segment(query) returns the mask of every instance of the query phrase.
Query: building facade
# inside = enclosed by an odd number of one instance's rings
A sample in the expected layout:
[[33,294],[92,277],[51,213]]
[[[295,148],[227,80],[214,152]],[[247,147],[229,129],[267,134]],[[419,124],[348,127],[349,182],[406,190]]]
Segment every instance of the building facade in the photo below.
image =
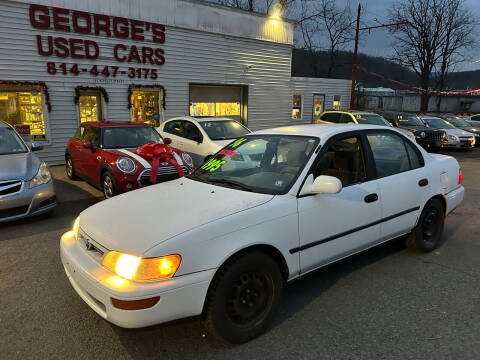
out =
[[168,118],[182,115],[203,116],[228,116],[242,122],[254,130],[288,124],[310,123],[317,112],[326,108],[349,106],[348,80],[291,78],[291,65],[294,23],[191,0],[104,0],[100,1],[50,0],[2,0],[0,6],[0,119],[13,124],[26,139],[43,143],[44,147],[39,156],[51,164],[63,164],[66,143],[83,121],[144,122],[156,125]]

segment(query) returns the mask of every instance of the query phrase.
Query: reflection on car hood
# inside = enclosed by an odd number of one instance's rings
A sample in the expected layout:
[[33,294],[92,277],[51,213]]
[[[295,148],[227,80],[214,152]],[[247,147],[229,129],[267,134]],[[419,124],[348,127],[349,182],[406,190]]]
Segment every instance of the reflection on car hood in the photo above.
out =
[[446,135],[461,136],[473,136],[475,135],[471,133],[460,129],[442,129],[448,134]]
[[33,178],[36,174],[39,168],[41,162],[37,156],[30,152],[25,153],[3,155],[0,155],[0,181],[11,180],[29,180]]
[[184,178],[151,186],[120,195],[108,200],[103,201],[83,211],[80,216],[80,227],[94,240],[109,250],[115,250],[140,255],[144,254],[150,248],[179,234],[216,220],[265,203],[275,196],[243,191],[208,184]]
[[[153,159],[146,159],[136,153],[136,148],[127,148],[123,149],[106,149],[103,151],[107,151],[112,154],[119,158],[122,157],[128,157],[136,161],[137,165],[139,164],[146,168],[151,168],[153,161]],[[171,149],[174,151],[174,157],[176,161],[177,161],[179,165],[185,165],[184,161],[183,161],[181,156],[182,152],[174,148]],[[170,166],[170,164],[159,163],[161,164],[158,166]]]

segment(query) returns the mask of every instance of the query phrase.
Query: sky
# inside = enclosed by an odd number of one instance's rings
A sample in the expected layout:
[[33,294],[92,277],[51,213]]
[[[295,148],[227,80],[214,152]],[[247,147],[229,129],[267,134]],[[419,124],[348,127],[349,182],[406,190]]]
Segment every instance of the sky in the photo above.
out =
[[[392,54],[391,41],[392,43],[392,37],[385,28],[384,29],[372,30],[370,34],[366,31],[363,32],[363,39],[359,45],[359,52],[365,53],[370,55],[387,57]],[[363,20],[367,26],[373,26],[379,24],[372,20],[376,18],[383,23],[387,23],[388,10],[394,2],[399,0],[359,0],[365,10]],[[459,66],[457,71],[480,70],[480,61],[473,63],[472,62],[480,59],[480,46],[472,52],[471,56],[472,60]],[[465,4],[472,12],[472,16],[480,19],[480,0],[465,0]],[[354,0],[349,3],[354,7],[356,12],[358,2]],[[336,0],[340,4],[345,4],[347,0]],[[479,31],[480,34],[480,26]]]

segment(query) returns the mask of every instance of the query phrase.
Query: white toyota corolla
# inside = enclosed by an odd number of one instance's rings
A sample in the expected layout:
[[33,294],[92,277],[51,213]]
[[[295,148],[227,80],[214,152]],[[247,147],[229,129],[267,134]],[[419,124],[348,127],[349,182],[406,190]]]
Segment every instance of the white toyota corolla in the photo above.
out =
[[462,176],[457,161],[452,157],[427,153],[399,131],[383,127],[335,124],[294,126],[260,131],[240,138],[223,149],[189,176],[121,195],[90,207],[81,213],[72,230],[62,236],[60,244],[62,262],[71,284],[83,300],[103,318],[121,327],[135,328],[202,314],[208,330],[231,342],[244,342],[257,336],[267,328],[279,303],[285,283],[328,264],[407,233],[407,245],[420,251],[430,251],[437,247],[442,237],[445,216],[458,206],[463,198]]

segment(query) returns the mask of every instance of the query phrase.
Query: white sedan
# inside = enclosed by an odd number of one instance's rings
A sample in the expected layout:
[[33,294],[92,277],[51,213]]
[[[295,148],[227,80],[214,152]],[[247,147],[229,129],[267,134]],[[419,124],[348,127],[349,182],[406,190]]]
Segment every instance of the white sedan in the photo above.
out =
[[202,165],[206,157],[215,153],[234,140],[251,132],[248,128],[233,119],[221,117],[208,117],[204,118],[182,117],[170,119],[161,124],[157,129],[163,137],[172,139],[172,146],[191,155],[196,166]]
[[190,176],[121,195],[94,205],[81,213],[72,230],[62,236],[60,244],[61,259],[70,282],[81,298],[103,318],[121,327],[137,328],[201,314],[209,331],[233,343],[245,342],[261,334],[269,325],[279,304],[285,283],[326,265],[407,233],[407,245],[422,252],[434,250],[441,243],[445,217],[462,202],[464,191],[459,165],[453,157],[428,153],[397,130],[384,127],[334,124],[295,126],[260,131],[240,138],[220,151]]

